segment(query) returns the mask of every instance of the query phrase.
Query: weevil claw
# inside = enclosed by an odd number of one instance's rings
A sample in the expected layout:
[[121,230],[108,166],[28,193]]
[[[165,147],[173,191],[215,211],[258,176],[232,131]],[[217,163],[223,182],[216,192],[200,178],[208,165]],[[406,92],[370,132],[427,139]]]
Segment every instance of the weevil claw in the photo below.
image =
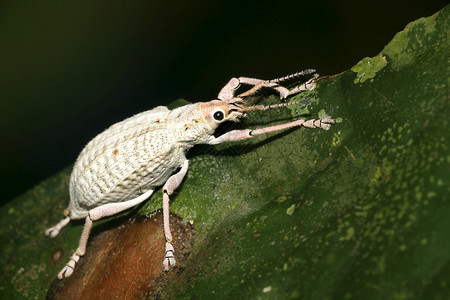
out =
[[173,258],[175,257],[166,257],[164,260],[163,264],[164,268],[164,271],[168,272],[169,271],[171,266],[175,266],[176,262],[177,261]]
[[75,268],[76,263],[79,261],[80,257],[76,252],[71,256],[71,257],[69,261],[63,269],[59,272],[58,277],[60,279],[71,276]]
[[167,273],[168,270],[169,272],[170,266],[174,266],[176,263],[173,252],[174,252],[174,249],[171,243],[170,242],[166,242],[166,249],[165,254],[166,252],[165,258],[163,262],[164,269]]
[[53,227],[48,228],[45,232],[45,235],[51,238],[52,238],[58,235],[59,234],[59,230]]

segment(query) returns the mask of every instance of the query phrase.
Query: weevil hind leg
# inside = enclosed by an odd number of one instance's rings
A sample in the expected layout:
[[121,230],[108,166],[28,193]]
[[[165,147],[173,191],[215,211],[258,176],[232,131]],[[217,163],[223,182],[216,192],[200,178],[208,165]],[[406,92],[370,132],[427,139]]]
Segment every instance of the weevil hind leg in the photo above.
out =
[[170,229],[170,219],[169,208],[170,196],[179,186],[183,180],[187,172],[189,164],[189,160],[185,160],[179,172],[171,176],[167,181],[163,187],[163,212],[164,232],[166,240],[165,252],[165,256],[163,264],[165,271],[168,271],[170,267],[176,264],[176,261],[174,255],[174,249],[172,243],[172,235]]
[[78,263],[80,257],[84,255],[86,251],[86,248],[91,229],[92,229],[93,221],[99,220],[99,219],[117,214],[125,210],[135,206],[141,203],[151,196],[154,190],[148,190],[148,191],[139,196],[138,197],[128,201],[116,203],[109,203],[95,208],[89,211],[88,216],[86,217],[84,226],[77,250],[74,252],[66,266],[62,269],[58,275],[59,280],[60,279],[71,276],[75,268],[76,263]]

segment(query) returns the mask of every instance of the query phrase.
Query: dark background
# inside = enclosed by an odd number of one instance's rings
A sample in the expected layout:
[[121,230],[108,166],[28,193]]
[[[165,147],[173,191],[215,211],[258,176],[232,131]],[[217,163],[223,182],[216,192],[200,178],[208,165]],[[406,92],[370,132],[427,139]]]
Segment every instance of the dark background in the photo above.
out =
[[321,75],[331,75],[347,70],[364,57],[377,55],[394,35],[415,19],[432,15],[446,5],[447,1],[434,0],[422,1],[219,1],[80,1],[65,3],[58,1],[1,1],[0,6],[0,172],[1,203],[5,202],[74,162],[79,152],[90,139],[113,123],[140,112],[182,97],[192,102],[212,100],[224,84],[233,76],[248,76],[266,79],[282,76],[305,68],[316,68]]

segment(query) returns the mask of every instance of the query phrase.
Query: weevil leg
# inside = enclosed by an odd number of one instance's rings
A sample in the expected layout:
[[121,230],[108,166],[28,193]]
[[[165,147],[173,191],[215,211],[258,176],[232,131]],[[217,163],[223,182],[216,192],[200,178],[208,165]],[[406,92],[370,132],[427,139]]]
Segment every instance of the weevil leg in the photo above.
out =
[[88,216],[86,217],[84,226],[77,250],[74,252],[66,266],[62,269],[58,275],[59,280],[60,279],[71,276],[75,268],[76,263],[79,261],[80,257],[84,255],[86,251],[86,248],[91,229],[94,221],[101,219],[101,218],[114,215],[137,205],[141,203],[151,196],[154,190],[149,190],[144,193],[136,198],[128,201],[116,203],[109,203],[90,210]]
[[253,95],[257,91],[263,87],[272,88],[278,92],[283,99],[289,95],[289,89],[281,86],[277,83],[273,83],[269,81],[252,78],[244,77],[240,77],[238,78],[232,78],[221,90],[218,95],[218,99],[223,100],[228,100],[234,98],[236,92],[241,84],[251,85],[254,87],[248,91],[238,96],[241,97]]
[[320,128],[324,130],[328,130],[331,125],[335,123],[334,119],[327,117],[319,120],[310,119],[306,121],[302,119],[287,123],[266,127],[256,129],[252,130],[250,129],[236,130],[230,131],[222,135],[217,137],[211,136],[207,143],[212,145],[227,142],[239,141],[249,139],[260,134],[264,134],[281,130],[295,127]]
[[240,82],[238,78],[232,78],[221,90],[218,95],[218,99],[221,100],[228,100],[234,98],[234,95],[240,85]]
[[318,78],[319,74],[314,74],[313,77],[304,83],[290,90],[286,88],[279,85],[279,82],[302,75],[305,75],[301,72],[293,74],[284,77],[271,80],[261,80],[250,78],[241,77],[239,80],[240,82],[245,84],[254,85],[254,87],[247,91],[243,93],[238,95],[239,98],[245,97],[253,95],[260,89],[264,87],[273,89],[278,92],[281,98],[284,99],[291,95],[293,95],[305,91],[313,90],[315,87],[315,80]]
[[299,93],[305,91],[309,91],[314,89],[315,87],[315,81],[319,76],[318,74],[314,74],[314,75],[311,79],[300,85],[288,91],[288,93],[283,97],[285,98],[291,95]]
[[45,235],[50,237],[52,238],[58,235],[61,229],[67,225],[70,221],[70,217],[65,213],[66,217],[53,226],[47,229],[46,228]]
[[[273,89],[277,91],[280,95],[282,99],[284,99],[291,95],[304,91],[311,90],[315,88],[315,79],[317,79],[319,75],[314,72],[316,71],[312,69],[309,69],[286,76],[270,80],[264,80],[252,78],[245,77],[233,78],[222,88],[218,95],[218,99],[223,100],[227,100],[231,99],[235,97],[235,93],[242,84],[252,85],[254,87],[249,90],[237,96],[242,97],[250,96],[254,94],[260,89],[264,87]],[[309,74],[314,74],[312,78],[303,84],[294,88],[290,90],[286,88],[279,85],[279,83],[290,79]]]
[[166,240],[165,253],[165,258],[163,264],[165,271],[168,271],[170,267],[176,264],[176,261],[174,257],[174,249],[172,243],[172,235],[170,230],[169,209],[170,195],[178,188],[186,174],[189,166],[189,161],[185,160],[179,172],[171,176],[167,181],[163,187],[163,212],[164,232]]

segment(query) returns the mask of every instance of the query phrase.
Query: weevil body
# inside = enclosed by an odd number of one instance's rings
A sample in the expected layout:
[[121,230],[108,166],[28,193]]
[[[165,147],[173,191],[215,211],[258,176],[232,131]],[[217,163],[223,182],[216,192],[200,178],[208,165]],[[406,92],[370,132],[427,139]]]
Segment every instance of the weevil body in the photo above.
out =
[[[275,89],[283,99],[292,94],[314,88],[314,78],[290,91],[278,84],[282,81],[303,75],[313,73],[314,70],[307,70],[289,76],[267,81],[243,77],[232,79],[220,92],[217,100],[191,104],[171,110],[162,106],[136,115],[111,126],[88,143],[78,157],[70,178],[70,200],[68,209],[65,211],[66,217],[54,226],[46,230],[45,234],[53,238],[72,219],[85,219],[85,224],[78,247],[67,264],[58,275],[60,279],[71,275],[80,257],[84,255],[93,221],[122,212],[148,199],[156,188],[163,186],[163,206],[164,232],[166,240],[165,258],[163,264],[166,270],[175,263],[174,252],[169,223],[169,197],[181,183],[188,169],[189,162],[184,154],[196,144],[215,144],[243,140],[261,134],[298,126],[327,129],[335,122],[328,116],[321,120],[298,120],[283,124],[256,129],[233,130],[218,137],[213,136],[215,129],[224,121],[239,121],[247,111],[269,109],[290,104],[277,104],[269,106],[248,106],[245,99],[263,87]],[[240,84],[254,85],[252,89],[235,97],[234,95]]]
[[110,127],[87,144],[76,162],[71,176],[69,212],[71,219],[86,218],[90,210],[104,204],[117,202],[138,197],[144,191],[151,190],[163,185],[167,180],[185,161],[185,152],[194,145],[195,141],[203,141],[210,135],[212,130],[205,122],[201,121],[201,111],[198,103],[170,110],[165,107],[158,107],[127,119]]

